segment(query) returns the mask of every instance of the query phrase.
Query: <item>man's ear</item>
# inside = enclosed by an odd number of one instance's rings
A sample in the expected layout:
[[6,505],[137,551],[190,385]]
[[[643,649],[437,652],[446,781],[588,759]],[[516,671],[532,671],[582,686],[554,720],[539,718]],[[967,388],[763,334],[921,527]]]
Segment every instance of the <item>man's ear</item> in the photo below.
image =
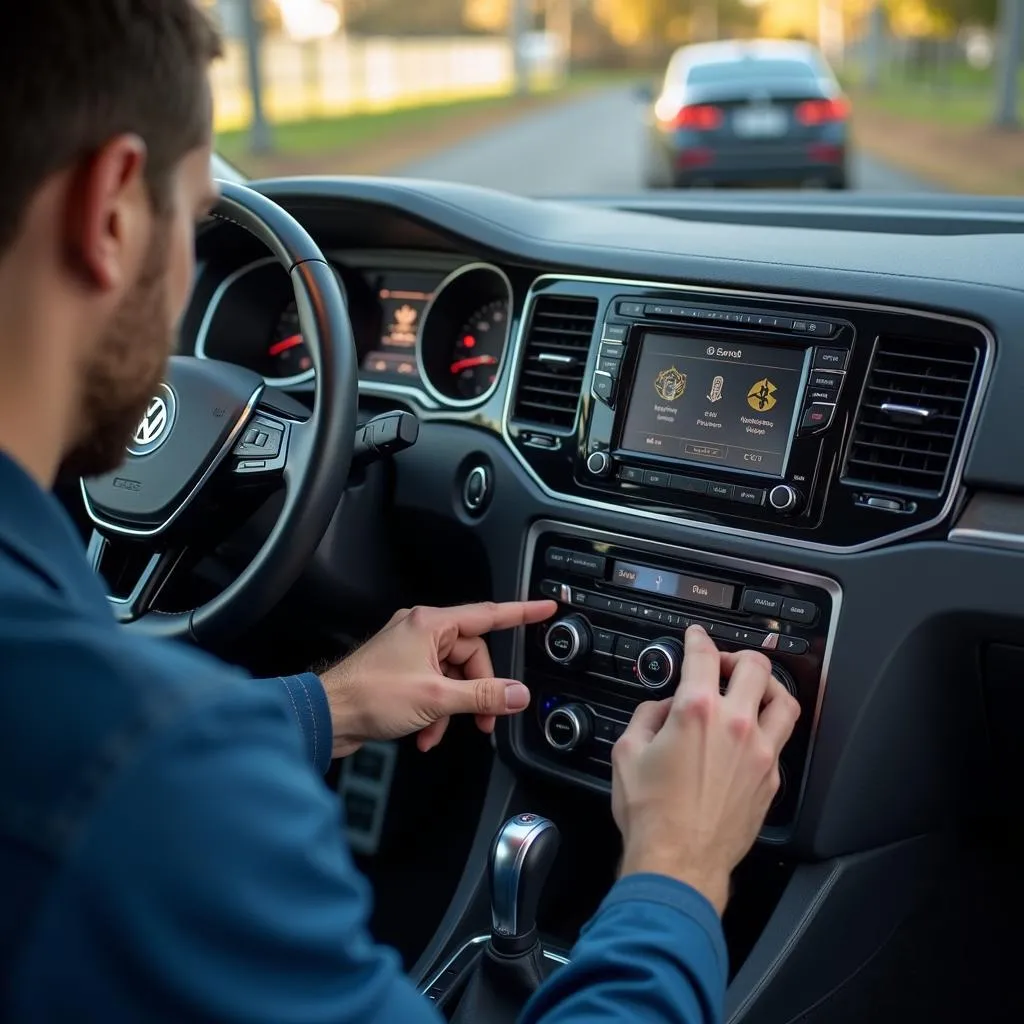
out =
[[88,160],[84,162],[74,180],[69,211],[70,224],[69,241],[73,256],[94,286],[106,291],[123,289],[134,278],[138,264],[144,254],[151,227],[151,208],[145,179],[146,145],[139,136],[126,134],[111,139]]

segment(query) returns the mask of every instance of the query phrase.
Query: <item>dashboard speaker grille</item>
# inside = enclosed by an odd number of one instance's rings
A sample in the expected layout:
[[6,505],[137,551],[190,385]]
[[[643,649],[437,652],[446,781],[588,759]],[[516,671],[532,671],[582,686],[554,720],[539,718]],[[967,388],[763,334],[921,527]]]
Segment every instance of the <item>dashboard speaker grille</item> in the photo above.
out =
[[973,347],[915,339],[881,337],[877,342],[857,415],[843,475],[844,482],[868,485],[921,496],[938,496],[945,490],[956,449],[961,437],[980,355]]
[[596,298],[557,296],[540,296],[533,305],[516,392],[513,414],[514,419],[570,431],[575,425],[586,366],[596,321],[598,302]]

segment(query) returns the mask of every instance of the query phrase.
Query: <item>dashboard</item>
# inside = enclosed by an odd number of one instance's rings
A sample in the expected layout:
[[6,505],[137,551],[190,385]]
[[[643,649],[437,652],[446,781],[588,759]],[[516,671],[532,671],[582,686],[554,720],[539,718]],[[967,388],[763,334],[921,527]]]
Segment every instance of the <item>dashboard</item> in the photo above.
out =
[[[637,703],[673,686],[684,626],[701,621],[726,649],[761,648],[802,704],[801,726],[784,763],[786,784],[761,838],[811,860],[888,843],[934,828],[978,799],[991,751],[986,722],[1001,713],[989,667],[1024,649],[1019,580],[1024,572],[1024,453],[1018,451],[1024,363],[1024,246],[1021,211],[996,201],[871,203],[865,196],[546,201],[442,183],[353,178],[269,181],[257,185],[306,225],[334,267],[347,296],[359,352],[361,409],[366,417],[391,408],[412,411],[422,423],[417,444],[397,456],[375,504],[342,508],[309,573],[319,593],[334,591],[339,612],[369,602],[374,581],[416,563],[424,580],[464,579],[472,598],[552,597],[561,605],[557,619],[541,628],[493,637],[495,665],[523,677],[535,696],[531,714],[497,729],[496,749],[518,772],[607,794],[609,746]],[[199,234],[196,289],[182,329],[181,351],[249,366],[300,399],[311,400],[314,368],[302,342],[286,275],[233,224],[210,223]],[[377,563],[407,537],[415,549]]]

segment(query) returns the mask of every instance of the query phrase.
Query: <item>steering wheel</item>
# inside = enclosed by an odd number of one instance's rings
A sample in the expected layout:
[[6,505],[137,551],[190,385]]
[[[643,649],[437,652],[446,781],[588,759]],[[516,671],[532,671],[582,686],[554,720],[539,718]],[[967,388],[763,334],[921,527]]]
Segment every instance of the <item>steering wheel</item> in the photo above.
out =
[[[358,402],[358,365],[350,319],[337,277],[313,239],[292,216],[267,197],[242,185],[222,181],[214,216],[244,228],[266,245],[289,275],[296,299],[300,330],[316,370],[313,412],[266,385],[261,375],[226,362],[181,356],[172,357],[167,374],[134,433],[124,465],[104,476],[80,481],[85,507],[94,527],[88,555],[97,572],[110,544],[131,545],[142,571],[127,598],[109,598],[118,620],[147,632],[205,643],[235,635],[267,614],[297,579],[322,538],[343,495],[353,455]],[[261,483],[284,485],[285,496],[277,522],[248,566],[219,595],[191,611],[166,613],[152,607],[176,566],[180,565],[195,532],[208,525],[212,509],[236,488]]]

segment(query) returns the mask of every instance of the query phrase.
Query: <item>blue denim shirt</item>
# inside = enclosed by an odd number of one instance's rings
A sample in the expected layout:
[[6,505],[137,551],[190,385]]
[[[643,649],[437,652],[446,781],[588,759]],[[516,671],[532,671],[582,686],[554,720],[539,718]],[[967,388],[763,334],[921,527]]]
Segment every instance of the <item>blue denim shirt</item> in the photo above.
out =
[[[374,943],[367,929],[371,895],[343,844],[339,804],[318,778],[330,761],[331,725],[324,689],[312,674],[256,681],[191,648],[134,635],[117,625],[63,507],[7,458],[0,454],[0,1019],[7,1021],[216,1021],[256,1024],[335,1022],[426,1024],[441,1018],[402,973],[398,955]],[[718,917],[702,896],[678,882],[655,876],[633,876],[618,882],[580,938],[569,966],[561,968],[525,1009],[523,1021],[568,1024],[626,1021],[710,1022],[721,1019],[727,956]]]

